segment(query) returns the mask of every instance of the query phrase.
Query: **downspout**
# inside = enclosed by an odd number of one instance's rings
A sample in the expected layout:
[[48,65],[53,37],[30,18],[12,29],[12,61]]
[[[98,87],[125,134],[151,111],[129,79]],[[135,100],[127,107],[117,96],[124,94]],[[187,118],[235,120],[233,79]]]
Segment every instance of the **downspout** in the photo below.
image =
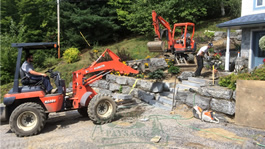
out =
[[229,65],[230,53],[230,49],[229,51],[230,47],[230,28],[228,28],[227,31],[227,41],[226,50],[225,65],[225,71],[229,71]]

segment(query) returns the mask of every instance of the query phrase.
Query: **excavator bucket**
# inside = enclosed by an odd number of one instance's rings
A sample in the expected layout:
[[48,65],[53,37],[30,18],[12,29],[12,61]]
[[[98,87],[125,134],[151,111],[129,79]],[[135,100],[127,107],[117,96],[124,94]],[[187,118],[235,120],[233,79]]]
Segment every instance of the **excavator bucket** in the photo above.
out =
[[165,42],[163,41],[151,41],[147,43],[148,50],[151,52],[160,52],[160,53],[164,52],[165,48]]

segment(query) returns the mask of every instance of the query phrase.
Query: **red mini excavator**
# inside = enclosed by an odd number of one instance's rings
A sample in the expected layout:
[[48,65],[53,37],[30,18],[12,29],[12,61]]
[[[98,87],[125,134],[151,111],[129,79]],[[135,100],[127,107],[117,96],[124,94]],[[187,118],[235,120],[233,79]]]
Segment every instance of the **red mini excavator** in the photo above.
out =
[[[27,50],[47,49],[57,47],[57,43],[23,43],[17,44],[12,44],[12,47],[18,47],[18,52],[15,75],[13,88],[5,95],[3,101],[5,106],[1,106],[1,119],[9,119],[11,131],[15,133],[19,137],[35,135],[39,133],[43,128],[50,112],[61,112],[71,110],[78,110],[79,113],[84,116],[89,116],[92,121],[101,124],[110,122],[113,119],[116,112],[116,104],[110,95],[102,94],[97,94],[90,86],[90,84],[100,79],[112,71],[119,71],[121,74],[126,73],[133,73],[137,74],[139,72],[120,62],[120,58],[107,48],[100,57],[88,67],[76,71],[72,73],[73,77],[72,82],[73,91],[71,95],[66,95],[65,81],[60,78],[60,72],[54,72],[53,69],[49,69],[46,73],[50,73],[50,77],[54,79],[58,92],[51,94],[46,94],[42,86],[28,80],[26,82],[24,76],[21,82],[23,86],[19,86],[18,79],[20,69],[20,65],[22,53],[22,50]],[[104,57],[107,52],[112,59],[111,61],[99,62],[100,58]],[[99,73],[88,78],[85,76],[94,72],[99,72]]]
[[[183,65],[181,64],[187,65],[189,61],[190,62],[194,60],[194,58],[193,54],[196,50],[196,44],[194,40],[193,39],[195,30],[195,26],[194,23],[180,23],[174,24],[173,32],[172,30],[169,23],[164,19],[160,16],[159,16],[153,9],[152,14],[153,23],[156,35],[155,41],[148,42],[147,45],[150,52],[167,52],[172,54],[178,65]],[[165,32],[167,42],[162,41],[162,37]],[[160,24],[164,27],[166,28],[164,29],[160,29]],[[188,28],[192,28],[189,34],[188,32]],[[178,32],[180,29],[180,35]],[[169,56],[169,53],[165,55]]]

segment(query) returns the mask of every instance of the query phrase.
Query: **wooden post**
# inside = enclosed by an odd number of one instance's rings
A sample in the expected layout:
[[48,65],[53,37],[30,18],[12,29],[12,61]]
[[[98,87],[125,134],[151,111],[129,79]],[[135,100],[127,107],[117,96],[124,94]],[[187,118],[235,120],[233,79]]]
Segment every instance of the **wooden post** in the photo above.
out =
[[59,7],[59,1],[61,0],[57,0],[57,17],[58,31],[58,38],[57,38],[58,40],[57,45],[58,43],[57,47],[58,45],[58,59],[60,59],[60,20]]
[[214,75],[215,77],[214,72],[215,74],[214,70],[214,66],[213,64],[212,76],[213,82],[213,86],[214,84]]

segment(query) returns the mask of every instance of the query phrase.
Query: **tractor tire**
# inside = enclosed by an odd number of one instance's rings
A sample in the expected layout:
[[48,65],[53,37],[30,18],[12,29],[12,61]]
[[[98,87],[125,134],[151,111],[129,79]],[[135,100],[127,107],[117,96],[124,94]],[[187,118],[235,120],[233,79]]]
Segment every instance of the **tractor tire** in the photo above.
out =
[[88,114],[90,118],[94,123],[99,124],[103,124],[111,122],[113,119],[117,109],[117,106],[113,98],[108,95],[104,94],[96,94],[91,100],[88,106]]
[[83,116],[81,117],[88,117],[88,113],[87,110],[88,112],[87,107],[83,107],[79,109],[78,110],[79,114]]
[[44,110],[42,106],[36,103],[31,102],[27,102],[20,105],[16,108],[15,109],[12,113],[9,120],[9,124],[12,132],[13,132],[19,137],[30,136],[38,134],[43,128],[46,122],[46,118],[47,118]]

